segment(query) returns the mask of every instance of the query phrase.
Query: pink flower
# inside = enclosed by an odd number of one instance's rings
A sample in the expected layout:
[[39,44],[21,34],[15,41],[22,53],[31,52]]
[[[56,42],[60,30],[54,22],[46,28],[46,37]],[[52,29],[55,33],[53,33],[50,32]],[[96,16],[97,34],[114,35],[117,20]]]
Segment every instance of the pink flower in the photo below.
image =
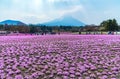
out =
[[23,76],[21,75],[17,75],[16,74],[15,79],[23,79]]

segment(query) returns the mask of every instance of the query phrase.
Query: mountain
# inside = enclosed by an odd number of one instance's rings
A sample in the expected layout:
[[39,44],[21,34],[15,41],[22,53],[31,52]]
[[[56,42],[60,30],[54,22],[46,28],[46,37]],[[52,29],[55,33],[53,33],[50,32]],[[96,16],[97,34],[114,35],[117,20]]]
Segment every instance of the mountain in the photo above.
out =
[[59,25],[66,26],[84,26],[86,25],[82,22],[76,19],[71,16],[62,16],[64,17],[53,20],[49,22],[43,23],[43,25],[52,26],[61,26]]
[[20,21],[12,20],[7,20],[0,22],[1,25],[6,25],[4,24],[11,25],[26,25],[26,24]]

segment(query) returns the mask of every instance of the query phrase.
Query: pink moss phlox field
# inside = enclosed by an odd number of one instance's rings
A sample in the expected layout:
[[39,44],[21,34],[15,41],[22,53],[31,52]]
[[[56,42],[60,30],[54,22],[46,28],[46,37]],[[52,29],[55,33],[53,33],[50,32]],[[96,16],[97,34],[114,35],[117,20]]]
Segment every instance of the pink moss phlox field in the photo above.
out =
[[114,35],[56,35],[36,36],[32,36],[28,35],[30,36],[1,36],[0,39],[0,79],[120,79],[120,36]]

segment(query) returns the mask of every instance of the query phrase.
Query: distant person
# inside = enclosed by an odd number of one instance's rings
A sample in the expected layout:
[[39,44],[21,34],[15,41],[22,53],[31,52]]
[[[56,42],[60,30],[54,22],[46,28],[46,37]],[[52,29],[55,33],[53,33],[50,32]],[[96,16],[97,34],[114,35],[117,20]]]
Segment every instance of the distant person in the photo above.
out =
[[109,31],[108,34],[111,34],[111,31]]

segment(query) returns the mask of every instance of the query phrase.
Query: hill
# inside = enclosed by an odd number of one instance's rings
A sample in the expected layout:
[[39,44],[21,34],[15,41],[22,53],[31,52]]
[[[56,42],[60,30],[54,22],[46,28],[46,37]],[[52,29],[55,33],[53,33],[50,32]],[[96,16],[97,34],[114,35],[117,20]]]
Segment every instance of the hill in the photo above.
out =
[[12,20],[7,20],[0,22],[1,25],[6,25],[4,24],[11,25],[26,25],[26,24],[20,21]]
[[63,16],[63,17],[53,20],[49,22],[43,23],[43,25],[52,26],[85,26],[85,23],[82,22],[76,19],[71,16]]

